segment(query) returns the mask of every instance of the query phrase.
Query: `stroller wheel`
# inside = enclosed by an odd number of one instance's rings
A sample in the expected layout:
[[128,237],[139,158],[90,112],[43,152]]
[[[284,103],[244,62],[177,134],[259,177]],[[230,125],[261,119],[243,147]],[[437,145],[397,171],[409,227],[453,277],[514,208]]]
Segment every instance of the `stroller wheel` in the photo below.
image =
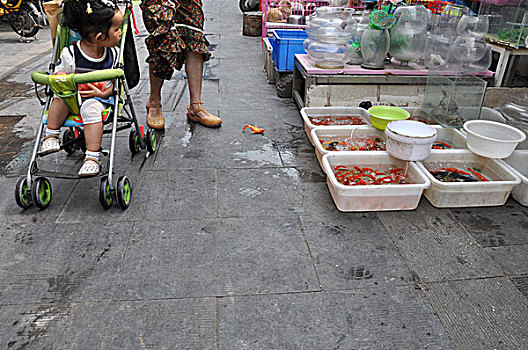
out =
[[126,176],[122,176],[118,178],[117,185],[117,200],[122,209],[126,209],[129,207],[131,200],[132,190],[132,186],[130,181]]
[[155,132],[153,129],[149,128],[146,134],[146,139],[147,151],[150,153],[154,153],[156,149],[157,145],[157,137]]
[[63,147],[66,153],[70,154],[70,155],[74,153],[76,149],[75,140],[75,135],[72,129],[73,128],[67,128],[64,133],[63,136]]
[[79,129],[78,132],[79,132],[79,136],[77,137],[78,141],[78,146],[83,153],[85,153],[87,149],[86,148],[86,141],[84,135],[84,131]]
[[139,137],[137,133],[135,128],[132,128],[129,135],[129,148],[131,152],[133,155],[139,152],[140,146]]
[[44,209],[48,207],[51,201],[52,197],[52,188],[50,183],[48,179],[44,177],[37,177],[33,182],[31,192],[32,199],[34,204],[40,209]]
[[99,198],[101,205],[106,209],[110,208],[112,204],[113,200],[112,193],[111,194],[110,184],[107,176],[102,177],[100,184],[99,197]]
[[24,209],[26,209],[30,207],[32,203],[31,201],[31,197],[30,192],[27,186],[27,179],[26,177],[22,177],[17,181],[15,191],[15,199],[18,206]]

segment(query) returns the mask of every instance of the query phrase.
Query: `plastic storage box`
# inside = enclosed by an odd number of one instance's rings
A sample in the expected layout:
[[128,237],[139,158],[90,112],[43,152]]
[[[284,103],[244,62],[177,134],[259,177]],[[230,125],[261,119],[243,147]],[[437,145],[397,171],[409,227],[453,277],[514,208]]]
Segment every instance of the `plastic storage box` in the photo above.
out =
[[521,180],[520,184],[515,186],[512,191],[512,197],[524,206],[528,206],[528,150],[520,150],[518,151],[514,151],[512,155],[508,158],[504,160],[512,169],[512,170]]
[[[423,193],[433,206],[442,208],[463,207],[494,206],[503,205],[506,201],[514,186],[520,183],[520,180],[504,162],[497,160],[481,157],[467,150],[452,150],[454,151],[434,152],[425,160],[417,163],[420,168],[430,181],[432,185]],[[497,180],[486,182],[442,182],[434,178],[432,174],[427,170],[427,166],[432,163],[439,163],[445,166],[455,163],[464,163],[477,164],[482,169],[483,173],[492,173]]]
[[274,67],[273,58],[273,48],[270,42],[270,38],[263,38],[263,50],[264,66],[264,70],[266,74],[267,82],[274,85],[275,81]]
[[309,117],[326,116],[356,116],[361,118],[366,125],[370,125],[370,118],[369,114],[365,109],[358,107],[305,107],[301,109],[301,115],[303,119],[306,133],[312,145],[316,146],[315,145],[312,139],[311,132],[315,127],[322,128],[334,128],[337,126],[316,126],[310,121]]
[[[329,151],[324,148],[321,143],[321,139],[326,139],[335,137],[340,138],[350,137],[352,135],[354,138],[359,137],[377,137],[384,141],[385,141],[385,136],[384,132],[370,126],[335,126],[331,127],[315,127],[311,132],[311,138],[314,142],[316,156],[323,171],[325,171],[322,161],[322,158],[325,154],[339,152],[337,151]],[[363,151],[366,152],[376,152],[374,151]],[[358,152],[357,150],[352,152]]]
[[[412,162],[405,162],[389,157],[387,153],[382,151],[378,151],[364,152],[361,151],[357,152],[340,152],[330,153],[323,156],[323,166],[327,175],[327,184],[333,199],[338,209],[345,212],[370,211],[409,210],[415,209],[418,205],[423,190],[430,186],[430,182],[418,168],[416,164]],[[414,183],[410,184],[354,186],[346,186],[338,182],[333,172],[333,168],[339,165],[376,166],[384,165],[405,168],[408,163],[408,173]]]
[[294,54],[305,54],[303,43],[308,37],[304,30],[285,30],[277,29],[272,31],[273,35],[270,39],[273,49],[273,60],[278,71],[280,72],[293,71],[294,63]]

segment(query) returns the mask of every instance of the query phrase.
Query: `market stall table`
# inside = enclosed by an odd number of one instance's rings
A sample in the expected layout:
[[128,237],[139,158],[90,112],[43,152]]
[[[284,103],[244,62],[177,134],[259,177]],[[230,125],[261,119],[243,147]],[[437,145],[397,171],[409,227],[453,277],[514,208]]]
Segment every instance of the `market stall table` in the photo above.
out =
[[[407,66],[403,66],[398,63],[386,64],[384,70],[374,70],[364,69],[357,65],[345,65],[343,69],[325,69],[316,67],[314,62],[307,54],[296,54],[293,75],[293,97],[298,107],[357,106],[363,101],[368,100],[374,103],[391,104],[396,106],[411,107],[421,106],[428,74],[430,71],[419,65],[411,63]],[[494,73],[490,71],[486,71],[477,75],[488,81],[492,78]],[[456,75],[456,72],[444,72],[441,74]]]
[[499,57],[495,73],[494,86],[498,87],[511,85],[516,69],[520,56],[528,56],[528,48],[515,48],[507,46],[489,42],[486,44],[490,46],[492,51],[499,53]]

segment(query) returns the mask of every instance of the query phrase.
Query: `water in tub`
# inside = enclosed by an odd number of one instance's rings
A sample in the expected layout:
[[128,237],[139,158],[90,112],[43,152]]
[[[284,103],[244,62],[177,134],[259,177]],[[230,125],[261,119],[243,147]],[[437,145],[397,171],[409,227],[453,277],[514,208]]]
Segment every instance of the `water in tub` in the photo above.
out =
[[325,137],[320,138],[320,141],[324,149],[328,151],[382,151],[386,150],[385,141],[382,137],[375,136],[371,135],[366,135],[363,137],[349,137],[345,136]]
[[433,176],[436,180],[443,182],[477,182],[498,181],[498,176],[479,162],[425,162],[423,163],[426,168]]
[[386,164],[379,164],[357,165],[352,164],[346,165],[339,165],[334,167],[334,174],[338,182],[344,185],[350,186],[365,185],[386,185],[409,184],[414,184],[416,182],[412,175],[407,172],[408,162],[406,166],[401,167],[401,166]]
[[357,115],[329,115],[325,116],[309,116],[308,118],[313,125],[320,126],[348,125],[366,125],[366,123],[361,116]]

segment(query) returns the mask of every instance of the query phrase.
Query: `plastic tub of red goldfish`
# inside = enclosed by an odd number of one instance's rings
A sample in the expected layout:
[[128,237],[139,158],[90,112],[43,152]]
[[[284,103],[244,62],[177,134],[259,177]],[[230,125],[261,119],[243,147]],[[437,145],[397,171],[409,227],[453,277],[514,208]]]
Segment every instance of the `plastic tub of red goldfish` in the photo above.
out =
[[379,151],[336,152],[323,155],[323,166],[327,176],[327,185],[337,208],[341,211],[348,212],[371,211],[407,210],[415,209],[418,205],[422,192],[430,186],[430,182],[420,170],[414,162],[407,162],[390,157],[387,152]]
[[311,136],[311,130],[317,127],[355,126],[370,125],[370,115],[365,109],[358,107],[305,107],[301,109],[301,113],[304,123],[306,134],[312,145],[315,145]]

